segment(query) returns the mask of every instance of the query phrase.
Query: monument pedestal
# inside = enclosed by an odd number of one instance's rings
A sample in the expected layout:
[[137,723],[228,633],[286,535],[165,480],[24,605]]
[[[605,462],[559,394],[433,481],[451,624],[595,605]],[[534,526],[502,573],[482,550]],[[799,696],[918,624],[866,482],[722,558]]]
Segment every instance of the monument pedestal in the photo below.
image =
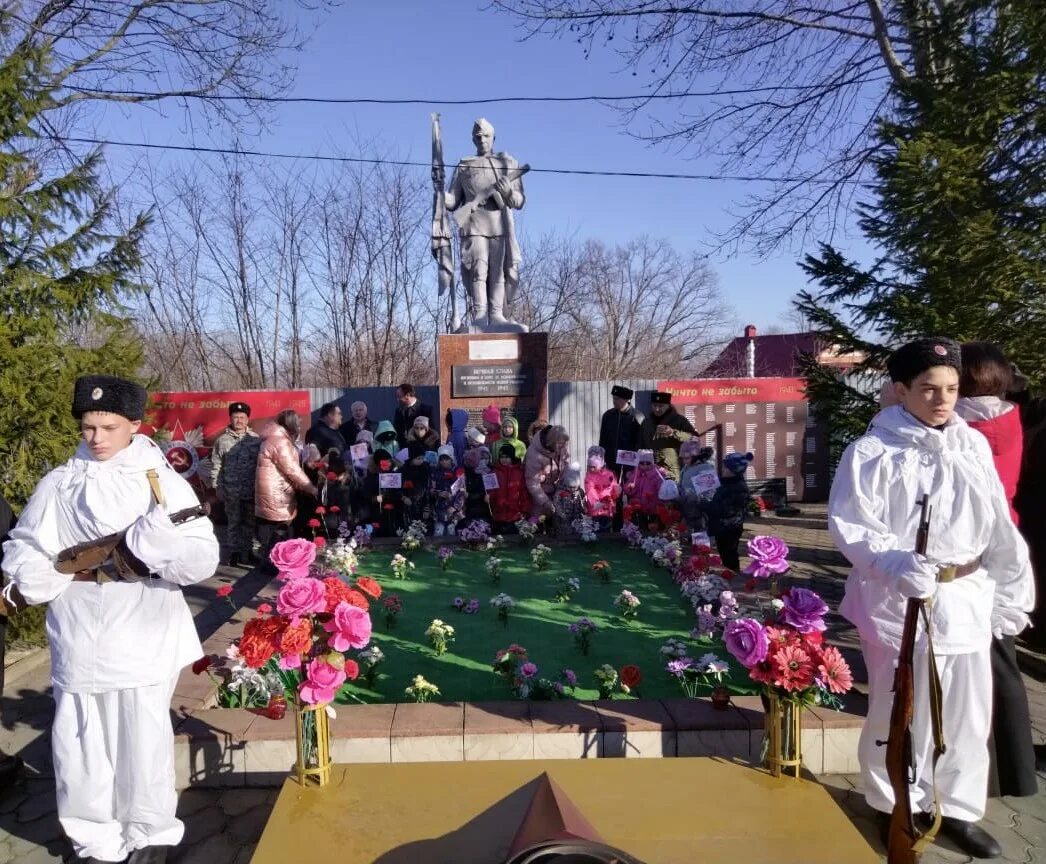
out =
[[462,408],[469,412],[470,424],[482,428],[481,413],[490,404],[498,405],[504,416],[514,417],[519,423],[521,436],[525,436],[528,427],[535,419],[548,419],[547,379],[548,375],[548,338],[546,333],[488,333],[438,335],[437,349],[441,410],[445,414],[450,408]]

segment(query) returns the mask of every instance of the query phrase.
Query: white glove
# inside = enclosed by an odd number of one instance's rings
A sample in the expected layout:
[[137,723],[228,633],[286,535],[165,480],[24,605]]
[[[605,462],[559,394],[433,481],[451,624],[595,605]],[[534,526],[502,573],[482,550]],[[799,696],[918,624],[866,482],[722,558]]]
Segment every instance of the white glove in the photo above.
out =
[[995,606],[991,614],[991,625],[992,633],[995,638],[1001,638],[1005,636],[1015,636],[1022,632],[1028,625],[1029,621],[1028,615],[1020,610]]
[[937,587],[937,567],[924,556],[914,552],[898,553],[897,566],[897,589],[904,597],[920,599],[933,596]]
[[125,537],[125,543],[131,552],[153,572],[158,572],[171,558],[173,553],[177,550],[180,539],[177,527],[172,523],[167,513],[161,507],[155,506],[136,520],[127,530]]

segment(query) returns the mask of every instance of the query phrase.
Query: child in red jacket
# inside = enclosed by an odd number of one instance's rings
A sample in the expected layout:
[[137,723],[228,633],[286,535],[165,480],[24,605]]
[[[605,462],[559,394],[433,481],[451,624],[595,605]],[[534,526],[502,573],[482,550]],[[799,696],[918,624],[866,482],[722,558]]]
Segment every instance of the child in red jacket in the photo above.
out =
[[526,489],[523,468],[514,448],[511,444],[502,444],[498,449],[498,460],[493,472],[498,481],[498,488],[490,491],[489,496],[494,523],[493,534],[509,534],[516,533],[515,523],[527,516],[531,507],[530,497]]
[[621,494],[621,488],[613,472],[605,467],[605,449],[600,446],[593,446],[588,449],[587,469],[584,483],[586,503],[586,514],[595,521],[599,532],[605,531],[610,527],[615,511],[616,503]]

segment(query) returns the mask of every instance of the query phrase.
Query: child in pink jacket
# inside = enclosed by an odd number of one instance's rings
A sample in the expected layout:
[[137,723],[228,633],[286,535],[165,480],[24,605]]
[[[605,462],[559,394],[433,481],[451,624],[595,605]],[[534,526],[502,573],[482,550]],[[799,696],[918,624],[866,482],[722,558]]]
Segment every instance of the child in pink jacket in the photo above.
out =
[[588,449],[587,469],[584,482],[586,502],[586,514],[595,521],[600,532],[606,531],[612,523],[617,501],[621,494],[621,488],[613,472],[605,467],[605,449],[599,446],[593,446]]
[[637,467],[627,475],[623,490],[631,513],[640,517],[640,524],[644,525],[655,516],[659,502],[659,494],[663,478],[654,463],[654,458],[652,450],[640,450],[637,455],[638,459]]

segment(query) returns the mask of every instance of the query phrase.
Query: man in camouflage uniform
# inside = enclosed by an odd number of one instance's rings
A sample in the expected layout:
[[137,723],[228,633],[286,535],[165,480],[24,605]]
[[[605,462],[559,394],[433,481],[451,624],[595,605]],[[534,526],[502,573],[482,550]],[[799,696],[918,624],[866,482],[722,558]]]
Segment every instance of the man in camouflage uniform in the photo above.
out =
[[254,501],[255,471],[261,440],[249,427],[250,406],[243,402],[234,402],[229,405],[230,424],[216,440],[211,452],[212,470],[212,482],[219,498],[224,504],[227,520],[228,566],[239,567],[241,562],[249,563],[252,555],[255,526]]

